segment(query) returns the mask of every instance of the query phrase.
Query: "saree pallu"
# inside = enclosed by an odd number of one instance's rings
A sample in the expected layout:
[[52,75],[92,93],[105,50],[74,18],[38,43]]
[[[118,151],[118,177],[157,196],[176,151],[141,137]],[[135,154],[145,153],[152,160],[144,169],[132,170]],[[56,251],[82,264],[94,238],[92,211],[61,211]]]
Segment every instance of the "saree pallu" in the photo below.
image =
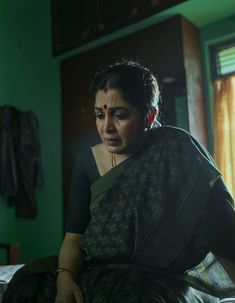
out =
[[[180,129],[169,127],[161,127],[148,133],[148,139],[143,149],[134,156],[121,163],[99,179],[92,185],[91,220],[85,232],[81,238],[80,245],[85,254],[85,268],[78,281],[87,303],[142,302],[218,302],[218,297],[234,296],[235,292],[234,287],[220,265],[212,259],[210,255],[203,261],[209,251],[205,251],[192,259],[190,268],[182,266],[182,271],[177,273],[171,272],[171,265],[177,262],[187,247],[195,232],[205,211],[212,186],[220,175],[210,155],[197,142],[190,134]],[[225,280],[221,285],[221,276]]]

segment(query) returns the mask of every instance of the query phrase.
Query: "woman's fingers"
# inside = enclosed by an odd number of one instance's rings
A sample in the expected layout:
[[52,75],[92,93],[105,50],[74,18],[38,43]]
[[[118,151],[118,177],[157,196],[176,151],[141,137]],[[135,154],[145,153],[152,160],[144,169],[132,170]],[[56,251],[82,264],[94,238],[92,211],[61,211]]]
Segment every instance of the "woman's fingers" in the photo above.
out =
[[75,302],[78,303],[85,303],[84,300],[83,296],[79,288],[75,290],[74,293]]

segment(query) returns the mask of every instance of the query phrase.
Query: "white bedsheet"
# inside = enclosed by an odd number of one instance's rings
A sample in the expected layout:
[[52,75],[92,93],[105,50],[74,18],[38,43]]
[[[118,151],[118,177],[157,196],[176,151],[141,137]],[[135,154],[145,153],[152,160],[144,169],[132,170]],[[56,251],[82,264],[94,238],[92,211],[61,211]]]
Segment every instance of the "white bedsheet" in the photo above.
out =
[[25,264],[19,264],[17,265],[12,265],[0,266],[0,303],[1,303],[4,291],[6,290],[7,286],[7,285],[13,276],[16,271],[24,265]]

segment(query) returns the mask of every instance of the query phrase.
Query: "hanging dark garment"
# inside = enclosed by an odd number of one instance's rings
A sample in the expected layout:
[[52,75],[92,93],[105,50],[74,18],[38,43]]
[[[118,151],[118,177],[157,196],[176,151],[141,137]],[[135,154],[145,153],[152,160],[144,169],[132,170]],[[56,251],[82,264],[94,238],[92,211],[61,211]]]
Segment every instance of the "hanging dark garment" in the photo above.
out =
[[35,194],[35,190],[43,187],[44,182],[42,168],[40,160],[40,154],[39,131],[37,118],[32,111],[22,112],[10,106],[5,106],[0,108],[0,195],[7,199],[8,203],[15,206],[16,214],[17,217],[26,218],[35,218],[37,211],[37,206]]

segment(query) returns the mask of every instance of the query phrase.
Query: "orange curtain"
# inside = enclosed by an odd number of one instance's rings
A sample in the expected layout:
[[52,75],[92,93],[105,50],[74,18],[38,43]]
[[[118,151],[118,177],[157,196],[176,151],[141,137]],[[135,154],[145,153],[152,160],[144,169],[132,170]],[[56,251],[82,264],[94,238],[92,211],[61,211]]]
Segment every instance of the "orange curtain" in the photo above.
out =
[[215,93],[214,122],[215,135],[214,140],[214,155],[215,161],[223,175],[226,185],[234,199],[235,197],[235,74],[226,78],[222,78],[215,81]]

